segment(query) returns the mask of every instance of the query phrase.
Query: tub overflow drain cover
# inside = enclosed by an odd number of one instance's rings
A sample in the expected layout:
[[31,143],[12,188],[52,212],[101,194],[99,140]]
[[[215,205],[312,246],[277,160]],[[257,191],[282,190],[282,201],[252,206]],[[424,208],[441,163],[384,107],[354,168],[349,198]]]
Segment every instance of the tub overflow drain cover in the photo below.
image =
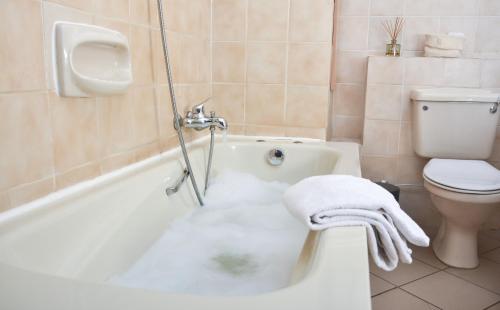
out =
[[285,151],[279,148],[272,148],[268,153],[267,160],[270,165],[274,166],[278,166],[282,164],[285,158]]

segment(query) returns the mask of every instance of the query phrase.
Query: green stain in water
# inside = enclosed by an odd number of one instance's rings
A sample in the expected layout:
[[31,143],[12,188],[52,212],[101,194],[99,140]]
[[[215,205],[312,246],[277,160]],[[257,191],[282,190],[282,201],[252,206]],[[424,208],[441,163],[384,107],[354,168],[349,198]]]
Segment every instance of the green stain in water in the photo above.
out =
[[223,253],[211,258],[217,265],[218,269],[224,272],[237,276],[254,273],[257,269],[258,265],[254,262],[251,255],[247,254],[233,254]]

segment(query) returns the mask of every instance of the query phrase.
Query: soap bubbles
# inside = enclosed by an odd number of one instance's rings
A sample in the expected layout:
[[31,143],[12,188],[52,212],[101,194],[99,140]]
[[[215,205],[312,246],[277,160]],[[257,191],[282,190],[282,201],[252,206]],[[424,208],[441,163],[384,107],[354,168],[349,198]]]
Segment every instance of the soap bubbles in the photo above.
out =
[[110,282],[124,286],[146,288],[175,293],[183,293],[203,295],[249,295],[272,291],[287,286],[308,231],[302,224],[290,215],[281,202],[282,195],[289,185],[285,183],[263,181],[252,175],[231,171],[224,171],[212,180],[205,199],[205,206],[195,210],[186,216],[175,220],[156,243],[126,272],[113,277]]

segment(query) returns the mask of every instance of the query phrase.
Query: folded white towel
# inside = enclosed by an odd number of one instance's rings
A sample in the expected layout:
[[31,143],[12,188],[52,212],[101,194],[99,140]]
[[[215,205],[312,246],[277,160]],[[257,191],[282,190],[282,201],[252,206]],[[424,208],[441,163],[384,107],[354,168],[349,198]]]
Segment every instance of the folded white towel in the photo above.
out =
[[332,227],[347,226],[365,226],[367,231],[369,249],[374,262],[381,268],[388,271],[393,270],[397,265],[400,258],[403,263],[412,263],[411,251],[406,244],[406,240],[418,246],[429,246],[429,239],[419,226],[400,208],[398,203],[388,191],[369,180],[346,175],[327,175],[307,178],[290,187],[284,194],[284,203],[291,213],[313,230],[320,230]]
[[436,57],[453,58],[457,58],[461,56],[461,51],[457,50],[451,50],[435,48],[427,46],[425,46],[424,49],[424,56],[427,57]]
[[465,37],[463,36],[452,35],[438,34],[425,34],[425,45],[430,47],[442,49],[453,50],[463,50],[464,46]]

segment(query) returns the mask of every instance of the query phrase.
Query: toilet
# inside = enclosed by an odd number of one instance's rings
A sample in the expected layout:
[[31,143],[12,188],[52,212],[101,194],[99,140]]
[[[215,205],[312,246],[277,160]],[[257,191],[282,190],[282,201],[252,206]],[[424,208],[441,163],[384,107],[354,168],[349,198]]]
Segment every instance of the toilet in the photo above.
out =
[[432,244],[435,255],[443,262],[450,266],[462,268],[476,268],[479,264],[477,245],[477,234],[482,224],[500,208],[500,171],[485,161],[492,153],[496,135],[496,130],[500,113],[499,94],[479,89],[440,88],[442,89],[420,89],[412,91],[410,95],[412,102],[412,137],[414,150],[420,156],[431,159],[423,169],[424,186],[429,192],[433,203],[442,216],[442,221],[438,232]]

